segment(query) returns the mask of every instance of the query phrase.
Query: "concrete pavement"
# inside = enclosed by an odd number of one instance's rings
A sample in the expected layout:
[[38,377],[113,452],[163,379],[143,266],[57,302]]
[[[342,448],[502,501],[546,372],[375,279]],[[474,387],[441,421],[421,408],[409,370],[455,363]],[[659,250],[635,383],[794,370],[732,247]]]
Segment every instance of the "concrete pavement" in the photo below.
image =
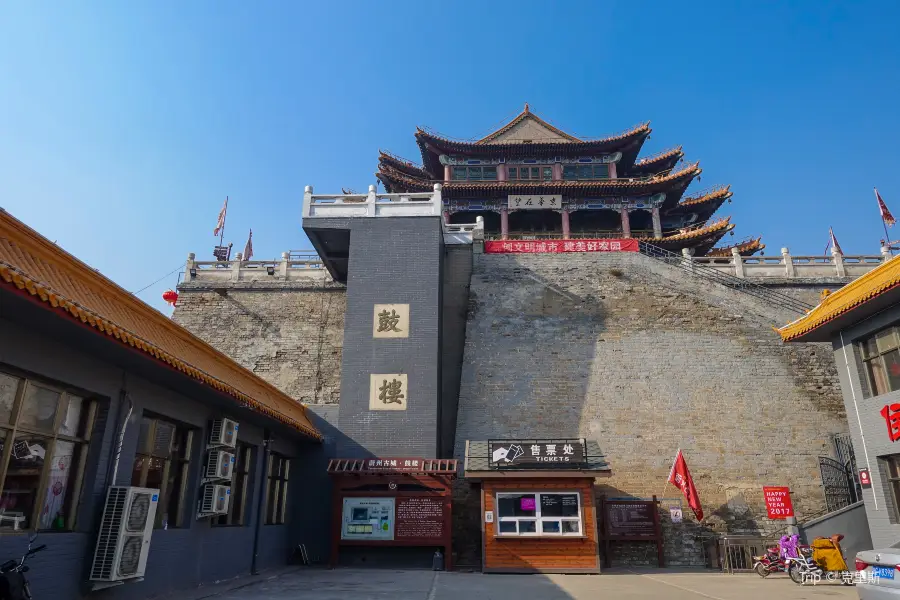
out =
[[613,569],[596,576],[574,575],[485,575],[478,573],[436,572],[409,570],[343,569],[332,570],[298,569],[236,589],[219,593],[209,588],[205,597],[217,600],[284,600],[298,598],[313,600],[498,600],[593,600],[606,598],[620,600],[755,600],[761,598],[776,598],[788,600],[833,600],[858,598],[854,587],[828,583],[800,587],[783,575],[775,575],[763,580],[754,574],[726,575],[708,571],[644,570]]

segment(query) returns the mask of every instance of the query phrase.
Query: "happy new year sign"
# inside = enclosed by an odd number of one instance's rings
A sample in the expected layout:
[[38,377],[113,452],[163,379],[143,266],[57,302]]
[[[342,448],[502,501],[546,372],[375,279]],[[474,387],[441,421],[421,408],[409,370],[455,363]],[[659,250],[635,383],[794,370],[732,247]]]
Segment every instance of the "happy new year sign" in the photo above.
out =
[[794,516],[789,487],[769,487],[767,486],[763,488],[768,517],[770,519],[784,519]]
[[485,253],[558,253],[581,252],[639,252],[638,240],[630,238],[620,239],[596,239],[574,240],[530,241],[485,241]]

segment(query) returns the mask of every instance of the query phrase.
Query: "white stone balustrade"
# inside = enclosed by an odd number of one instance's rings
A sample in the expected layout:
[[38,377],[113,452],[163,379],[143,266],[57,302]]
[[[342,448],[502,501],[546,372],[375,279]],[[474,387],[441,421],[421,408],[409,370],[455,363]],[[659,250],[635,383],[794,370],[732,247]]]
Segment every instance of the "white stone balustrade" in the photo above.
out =
[[792,256],[787,248],[781,248],[781,256],[757,256],[741,257],[736,249],[732,249],[732,257],[690,257],[694,264],[701,264],[741,278],[784,278],[788,279],[841,277],[856,278],[872,270],[891,257],[889,250],[883,247],[880,255],[846,255],[833,251],[830,256]]
[[304,220],[317,218],[382,217],[442,216],[443,206],[441,195],[442,184],[434,184],[433,192],[385,194],[377,194],[375,185],[370,185],[368,194],[349,194],[331,195],[313,194],[313,186],[305,186],[302,216]]
[[186,264],[184,282],[224,282],[277,280],[282,281],[330,278],[321,260],[317,258],[292,258],[290,252],[283,252],[280,260],[265,261],[261,260],[244,261],[238,252],[233,260],[223,261],[197,261],[194,253],[189,254]]

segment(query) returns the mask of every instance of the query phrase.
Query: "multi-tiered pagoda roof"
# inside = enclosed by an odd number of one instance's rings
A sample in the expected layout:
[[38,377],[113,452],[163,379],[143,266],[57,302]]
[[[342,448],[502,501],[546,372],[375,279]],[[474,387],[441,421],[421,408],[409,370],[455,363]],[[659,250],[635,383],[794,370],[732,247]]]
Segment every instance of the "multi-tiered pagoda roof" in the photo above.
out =
[[[436,182],[442,183],[450,222],[469,222],[479,215],[484,217],[487,235],[506,239],[552,237],[635,237],[674,251],[690,250],[694,255],[731,255],[731,246],[714,246],[735,228],[728,218],[714,217],[721,205],[732,198],[731,186],[720,186],[687,196],[686,190],[702,171],[698,163],[685,162],[681,146],[639,159],[643,144],[652,131],[647,122],[622,133],[598,139],[582,139],[561,130],[532,113],[526,103],[525,109],[505,126],[476,141],[454,140],[418,127],[414,136],[421,153],[421,165],[381,151],[376,175],[389,192],[428,192]],[[511,204],[513,196],[538,197],[543,196],[561,197],[561,205],[543,210],[518,210]],[[743,255],[751,255],[765,247],[758,238],[733,246]]]

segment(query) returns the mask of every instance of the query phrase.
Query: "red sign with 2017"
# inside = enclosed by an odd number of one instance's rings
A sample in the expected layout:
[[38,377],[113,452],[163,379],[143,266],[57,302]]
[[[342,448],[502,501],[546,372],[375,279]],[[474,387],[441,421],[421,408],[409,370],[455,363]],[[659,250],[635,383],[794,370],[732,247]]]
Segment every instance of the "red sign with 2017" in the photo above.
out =
[[768,519],[785,519],[794,516],[789,487],[763,487]]
[[595,239],[573,240],[533,241],[485,241],[485,253],[558,253],[581,252],[639,252],[638,240],[631,238],[621,239]]

